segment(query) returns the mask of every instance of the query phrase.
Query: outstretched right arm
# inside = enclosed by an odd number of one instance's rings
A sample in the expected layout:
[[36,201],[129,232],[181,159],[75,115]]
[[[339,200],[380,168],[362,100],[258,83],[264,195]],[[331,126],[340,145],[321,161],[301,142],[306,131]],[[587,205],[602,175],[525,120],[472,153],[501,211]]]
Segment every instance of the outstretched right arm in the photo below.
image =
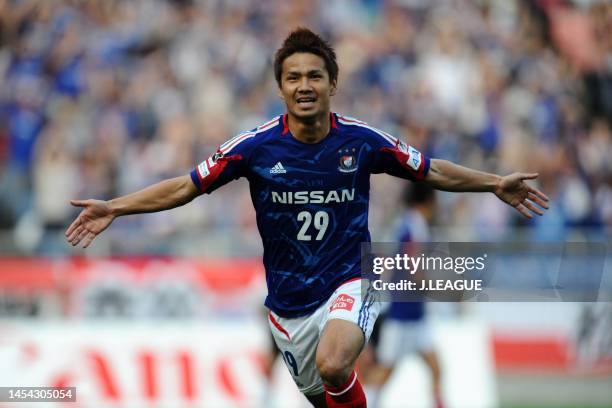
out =
[[[84,248],[88,247],[97,235],[104,231],[116,217],[131,214],[156,212],[171,209],[186,204],[199,195],[205,193],[209,194],[225,184],[246,175],[246,168],[245,163],[253,147],[251,143],[258,132],[256,128],[253,131],[242,133],[221,145],[215,153],[201,163],[188,175],[165,180],[134,193],[107,201],[95,200],[72,200],[71,205],[84,208],[65,233],[68,241],[74,246],[81,243]],[[266,124],[268,130],[273,123],[280,123],[278,118]]]
[[171,209],[185,204],[191,201],[200,194],[189,175],[187,175],[162,181],[137,192],[133,193],[107,201],[97,200],[71,200],[72,205],[84,208],[65,233],[68,241],[74,246],[82,243],[83,248],[88,247],[97,235],[106,229],[116,217],[131,214],[156,212]]

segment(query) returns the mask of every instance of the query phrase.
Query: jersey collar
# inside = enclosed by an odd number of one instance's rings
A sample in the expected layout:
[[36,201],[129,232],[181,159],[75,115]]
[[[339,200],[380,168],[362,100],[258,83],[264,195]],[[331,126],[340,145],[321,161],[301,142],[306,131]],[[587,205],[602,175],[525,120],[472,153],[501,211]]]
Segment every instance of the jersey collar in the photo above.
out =
[[[289,133],[288,120],[288,114],[284,114],[282,117],[282,121],[283,129],[282,134],[283,136]],[[332,112],[330,112],[330,116],[331,126],[332,129],[339,129],[337,122],[336,113]]]

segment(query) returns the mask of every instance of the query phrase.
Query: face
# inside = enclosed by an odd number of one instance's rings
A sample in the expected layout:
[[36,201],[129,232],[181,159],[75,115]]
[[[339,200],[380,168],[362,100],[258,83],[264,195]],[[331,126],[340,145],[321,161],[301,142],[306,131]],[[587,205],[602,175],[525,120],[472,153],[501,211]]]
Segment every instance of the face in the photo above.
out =
[[282,67],[280,95],[285,101],[289,114],[302,120],[314,119],[328,114],[330,110],[330,98],[335,92],[336,88],[335,83],[331,83],[324,61],[321,57],[310,53],[295,53],[284,59]]

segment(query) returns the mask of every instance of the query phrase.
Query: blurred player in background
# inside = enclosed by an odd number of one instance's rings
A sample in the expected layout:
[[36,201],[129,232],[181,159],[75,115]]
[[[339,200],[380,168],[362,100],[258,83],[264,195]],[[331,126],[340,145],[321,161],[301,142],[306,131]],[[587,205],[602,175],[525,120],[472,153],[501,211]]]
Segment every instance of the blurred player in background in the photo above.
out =
[[[377,321],[372,343],[374,349],[373,362],[366,367],[368,376],[371,380],[369,396],[373,401],[372,407],[378,406],[379,392],[389,380],[398,364],[405,357],[415,352],[421,357],[431,373],[432,397],[436,408],[443,408],[441,389],[441,376],[439,360],[434,348],[433,340],[426,316],[426,304],[422,301],[395,301],[390,303],[388,308]],[[396,240],[402,244],[399,253],[414,254],[414,242],[431,242],[430,227],[436,208],[435,190],[423,183],[414,183],[407,186],[403,195],[403,201],[406,207],[399,219],[396,234]]]
[[338,70],[335,52],[325,41],[308,29],[298,29],[288,36],[275,56],[274,69],[280,95],[288,112],[252,130],[238,135],[220,146],[215,154],[201,163],[188,175],[163,181],[138,192],[107,201],[93,200],[71,201],[84,209],[66,232],[68,242],[86,247],[120,215],[161,211],[184,205],[203,193],[211,193],[232,180],[245,176],[249,182],[252,201],[256,211],[257,224],[263,243],[268,295],[264,304],[270,309],[269,323],[278,348],[298,388],[315,407],[366,407],[365,395],[354,371],[355,362],[369,337],[380,306],[371,290],[361,292],[360,248],[362,242],[369,242],[368,217],[370,174],[384,173],[415,181],[420,180],[435,188],[450,191],[490,192],[531,219],[531,212],[542,215],[548,197],[523,181],[536,178],[537,174],[515,173],[504,177],[472,170],[444,160],[431,160],[418,151],[395,138],[360,121],[330,111],[330,98],[336,93]]

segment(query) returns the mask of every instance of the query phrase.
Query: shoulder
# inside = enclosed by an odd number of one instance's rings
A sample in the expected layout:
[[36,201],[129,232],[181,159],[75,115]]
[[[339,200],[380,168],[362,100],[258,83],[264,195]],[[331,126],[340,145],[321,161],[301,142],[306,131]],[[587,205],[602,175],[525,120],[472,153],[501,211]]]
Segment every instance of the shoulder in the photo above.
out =
[[282,132],[281,116],[280,115],[252,129],[241,133],[228,140],[219,147],[219,149],[223,154],[227,154],[236,151],[248,150],[252,149],[263,142],[269,139],[269,137],[277,135],[277,133]]
[[348,116],[336,113],[339,128],[354,135],[356,135],[374,144],[396,146],[398,143],[398,139],[388,133],[374,127],[361,120]]

